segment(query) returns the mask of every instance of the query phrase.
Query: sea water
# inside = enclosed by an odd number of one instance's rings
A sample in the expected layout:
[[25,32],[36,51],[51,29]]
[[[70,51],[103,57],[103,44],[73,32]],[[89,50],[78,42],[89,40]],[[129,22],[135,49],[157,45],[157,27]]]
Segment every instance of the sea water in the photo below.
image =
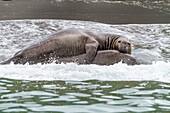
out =
[[170,24],[140,24],[118,25],[113,25],[94,22],[83,21],[59,20],[7,20],[5,21],[0,21],[0,62],[6,60],[14,55],[18,51],[45,38],[49,35],[63,29],[69,28],[88,29],[94,32],[109,33],[124,35],[130,39],[132,43],[132,56],[136,58],[141,65],[130,66],[120,63],[108,66],[90,65],[78,65],[74,63],[63,64],[56,64],[54,63],[42,65],[41,64],[31,65],[26,64],[24,65],[15,65],[12,63],[8,65],[0,65],[0,112],[13,112],[17,111],[24,112],[50,112],[52,111],[69,113],[82,112],[94,113],[107,112],[107,113],[112,112],[155,112],[170,111],[170,35]]

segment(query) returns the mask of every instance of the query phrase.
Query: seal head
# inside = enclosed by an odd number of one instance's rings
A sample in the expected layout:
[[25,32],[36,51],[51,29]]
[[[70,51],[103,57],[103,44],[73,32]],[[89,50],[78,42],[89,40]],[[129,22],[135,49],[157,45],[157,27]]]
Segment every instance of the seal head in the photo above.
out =
[[104,50],[116,50],[122,53],[131,54],[131,44],[130,40],[126,37],[121,35],[105,34],[105,46]]
[[117,50],[122,53],[123,53],[131,54],[131,43],[129,39],[125,37],[121,36],[122,37],[117,38],[114,43],[113,46],[115,47],[112,47],[116,49],[114,50]]

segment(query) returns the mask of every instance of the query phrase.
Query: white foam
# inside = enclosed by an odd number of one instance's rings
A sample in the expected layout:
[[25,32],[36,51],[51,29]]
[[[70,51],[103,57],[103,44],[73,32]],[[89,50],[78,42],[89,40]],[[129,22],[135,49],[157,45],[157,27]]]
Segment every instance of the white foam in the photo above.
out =
[[92,80],[113,81],[155,81],[170,82],[170,62],[167,62],[159,61],[157,62],[156,62],[151,65],[141,65],[129,66],[125,64],[120,63],[113,65],[108,66],[90,65],[78,65],[74,63],[62,64],[49,64],[43,65],[39,64],[35,65],[27,65],[29,64],[23,65],[12,65],[14,64],[6,65],[0,65],[0,77],[8,78],[12,79],[31,80],[47,80],[51,81],[56,80],[70,80],[77,81]]

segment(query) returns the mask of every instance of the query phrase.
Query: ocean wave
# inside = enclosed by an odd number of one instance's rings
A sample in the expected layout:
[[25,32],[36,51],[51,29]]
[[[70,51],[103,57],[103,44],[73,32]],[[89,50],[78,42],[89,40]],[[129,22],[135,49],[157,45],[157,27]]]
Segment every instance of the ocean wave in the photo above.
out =
[[29,64],[21,65],[16,65],[12,64],[8,65],[0,65],[0,77],[13,79],[24,80],[30,80],[37,81],[47,80],[52,81],[56,80],[71,81],[82,81],[91,80],[112,81],[153,81],[170,82],[170,62],[156,61],[158,62],[154,62],[150,65],[141,65],[129,66],[125,64],[120,63],[113,65],[108,66],[90,65],[79,65],[74,63],[70,63],[64,64],[65,63],[60,64],[56,64],[54,63],[42,65],[41,64],[33,65],[27,65]]

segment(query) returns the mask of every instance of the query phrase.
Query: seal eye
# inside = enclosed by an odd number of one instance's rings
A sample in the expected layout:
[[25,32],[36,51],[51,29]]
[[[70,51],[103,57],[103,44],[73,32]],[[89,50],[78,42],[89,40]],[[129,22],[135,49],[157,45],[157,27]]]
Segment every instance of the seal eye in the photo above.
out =
[[121,41],[118,41],[118,43],[121,43]]
[[130,46],[132,44],[128,43],[126,43]]

